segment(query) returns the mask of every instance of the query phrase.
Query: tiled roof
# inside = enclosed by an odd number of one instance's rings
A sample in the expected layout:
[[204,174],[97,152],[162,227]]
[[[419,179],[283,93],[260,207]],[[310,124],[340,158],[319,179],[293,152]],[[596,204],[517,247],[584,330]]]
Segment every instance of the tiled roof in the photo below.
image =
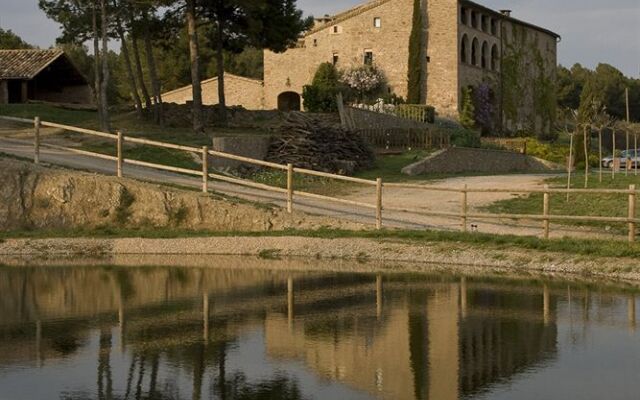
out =
[[26,50],[0,50],[0,79],[32,79],[53,62],[65,53],[61,50],[56,49],[52,50],[45,50],[30,49]]

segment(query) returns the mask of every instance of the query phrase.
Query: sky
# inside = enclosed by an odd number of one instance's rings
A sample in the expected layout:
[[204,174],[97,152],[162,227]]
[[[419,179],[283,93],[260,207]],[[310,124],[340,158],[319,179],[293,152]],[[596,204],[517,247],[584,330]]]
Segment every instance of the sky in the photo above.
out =
[[[494,9],[511,9],[513,17],[544,27],[561,35],[562,41],[559,46],[559,62],[567,67],[577,63],[593,68],[600,62],[606,62],[620,69],[628,76],[640,78],[640,0],[475,0],[479,3]],[[28,42],[44,48],[53,45],[60,32],[58,26],[47,18],[39,9],[36,0],[0,0],[0,28],[12,30]],[[298,0],[298,5],[308,15],[319,16],[339,12],[361,3],[366,0]]]

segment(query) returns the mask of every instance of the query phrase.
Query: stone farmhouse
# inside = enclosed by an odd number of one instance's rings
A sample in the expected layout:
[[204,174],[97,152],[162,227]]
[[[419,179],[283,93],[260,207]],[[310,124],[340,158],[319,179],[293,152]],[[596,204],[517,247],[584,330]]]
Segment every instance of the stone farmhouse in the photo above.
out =
[[[372,63],[385,74],[388,84],[387,91],[406,99],[409,85],[420,85],[420,103],[434,106],[440,116],[458,118],[462,108],[464,88],[484,85],[490,96],[492,124],[495,128],[512,131],[525,130],[540,132],[550,130],[555,116],[556,104],[554,91],[559,35],[549,30],[514,18],[509,10],[495,11],[468,0],[374,0],[339,14],[317,19],[315,26],[300,39],[296,47],[282,53],[264,52],[264,81],[254,81],[250,88],[238,84],[240,77],[230,76],[228,95],[233,100],[228,104],[255,108],[257,98],[263,109],[295,110],[301,108],[303,87],[310,83],[319,65],[329,61],[341,70]],[[422,73],[419,82],[409,82],[409,69],[418,67]],[[166,101],[184,102],[191,99],[183,88],[180,96],[169,96]],[[420,38],[420,46],[410,46],[411,36]],[[410,60],[420,60],[420,66],[410,65]],[[411,51],[420,51],[419,57],[411,57]],[[208,96],[215,105],[217,96]],[[204,92],[214,89],[205,87]]]
[[87,80],[72,63],[62,50],[48,50],[29,49],[25,50],[0,50],[0,104],[25,103],[31,100],[38,101],[89,105],[93,103],[93,96],[91,88]]

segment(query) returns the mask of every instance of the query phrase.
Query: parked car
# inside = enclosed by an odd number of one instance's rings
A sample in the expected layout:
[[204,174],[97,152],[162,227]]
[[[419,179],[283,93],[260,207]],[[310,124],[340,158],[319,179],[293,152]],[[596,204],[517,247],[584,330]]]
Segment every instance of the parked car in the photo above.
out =
[[[625,169],[627,166],[627,160],[631,160],[631,166],[634,167],[637,165],[640,167],[640,149],[636,149],[634,150],[632,149],[627,152],[626,150],[621,152],[619,157],[620,163],[620,168]],[[602,159],[602,163],[603,167],[608,168],[612,168],[614,163],[614,156],[610,156]]]

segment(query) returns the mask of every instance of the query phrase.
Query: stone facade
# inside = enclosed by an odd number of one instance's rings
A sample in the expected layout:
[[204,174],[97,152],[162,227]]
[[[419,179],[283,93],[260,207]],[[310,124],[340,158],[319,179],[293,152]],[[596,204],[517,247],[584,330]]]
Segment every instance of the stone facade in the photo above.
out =
[[[555,76],[557,41],[560,37],[551,31],[511,18],[509,11],[498,12],[467,0],[418,0],[421,7],[423,25],[422,68],[423,74],[421,96],[425,103],[435,106],[439,115],[456,118],[461,110],[463,88],[486,83],[491,88],[496,129],[518,130],[525,129],[539,131],[549,129],[555,109],[555,100],[548,90]],[[405,98],[408,90],[409,42],[412,30],[414,0],[375,0],[344,13],[317,21],[317,25],[302,38],[297,47],[280,54],[265,52],[264,62],[265,68],[264,99],[266,108],[278,108],[280,97],[284,94],[301,96],[303,87],[310,83],[319,65],[324,62],[333,62],[340,70],[363,64],[366,52],[372,54],[374,64],[384,72],[387,78],[389,92]]]
[[[265,110],[264,97],[263,82],[259,80],[247,78],[227,73],[225,75],[225,89],[226,101],[228,106],[242,106],[247,109],[252,110]],[[202,82],[203,105],[216,105],[219,103],[218,96],[218,79],[215,77]],[[163,94],[163,101],[167,103],[185,104],[193,99],[192,87],[190,85],[185,87]]]

